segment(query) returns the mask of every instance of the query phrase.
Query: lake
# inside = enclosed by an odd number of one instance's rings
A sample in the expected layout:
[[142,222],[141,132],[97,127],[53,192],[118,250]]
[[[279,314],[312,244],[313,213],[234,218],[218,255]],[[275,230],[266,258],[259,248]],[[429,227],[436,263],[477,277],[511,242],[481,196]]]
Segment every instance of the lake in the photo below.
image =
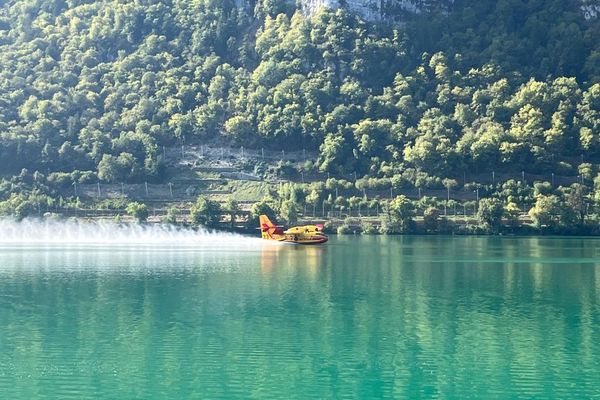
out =
[[248,238],[214,234],[200,245],[156,242],[147,245],[0,243],[0,399],[64,399],[325,398],[600,398],[600,241],[592,238],[410,237],[335,237],[322,247],[275,245]]

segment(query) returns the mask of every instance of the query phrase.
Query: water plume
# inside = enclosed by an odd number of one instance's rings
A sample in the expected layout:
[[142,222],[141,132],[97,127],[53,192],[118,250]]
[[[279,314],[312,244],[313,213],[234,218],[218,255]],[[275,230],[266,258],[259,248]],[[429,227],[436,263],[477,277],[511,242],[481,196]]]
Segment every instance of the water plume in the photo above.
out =
[[0,245],[4,246],[11,245],[80,245],[166,247],[198,246],[216,248],[232,248],[246,246],[255,246],[261,243],[260,239],[233,233],[211,231],[204,229],[192,229],[160,224],[145,225],[135,224],[124,224],[107,221],[55,220],[29,219],[18,221],[11,219],[0,219]]

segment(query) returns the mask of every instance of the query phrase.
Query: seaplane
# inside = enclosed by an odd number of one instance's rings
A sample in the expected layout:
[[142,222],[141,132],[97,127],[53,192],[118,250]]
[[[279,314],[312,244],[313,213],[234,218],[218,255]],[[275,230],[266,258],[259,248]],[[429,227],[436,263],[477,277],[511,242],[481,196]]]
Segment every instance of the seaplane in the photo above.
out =
[[266,215],[260,215],[259,219],[260,223],[261,236],[263,239],[286,243],[308,245],[322,244],[328,241],[328,237],[323,232],[323,225],[319,224],[315,225],[309,225],[292,227],[284,231],[281,229],[284,227],[272,223]]

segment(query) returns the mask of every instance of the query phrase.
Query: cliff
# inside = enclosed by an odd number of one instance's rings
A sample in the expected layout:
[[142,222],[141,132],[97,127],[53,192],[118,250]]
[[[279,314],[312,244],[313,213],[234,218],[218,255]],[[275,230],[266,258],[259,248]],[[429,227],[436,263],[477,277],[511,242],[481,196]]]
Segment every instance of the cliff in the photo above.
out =
[[[320,8],[325,7],[333,9],[345,8],[360,15],[364,18],[370,20],[374,20],[392,17],[397,18],[411,14],[417,13],[430,10],[434,8],[448,9],[454,4],[454,0],[299,0],[297,3],[305,15],[312,15],[317,12]],[[600,0],[581,0],[581,10],[585,18],[589,20],[598,18],[600,14]]]
[[320,8],[325,7],[334,9],[341,8],[345,8],[360,15],[365,18],[372,20],[384,18],[391,16],[398,16],[415,13],[435,7],[441,7],[446,8],[453,4],[453,0],[301,0],[299,3],[302,10],[305,14],[310,15],[314,14]]

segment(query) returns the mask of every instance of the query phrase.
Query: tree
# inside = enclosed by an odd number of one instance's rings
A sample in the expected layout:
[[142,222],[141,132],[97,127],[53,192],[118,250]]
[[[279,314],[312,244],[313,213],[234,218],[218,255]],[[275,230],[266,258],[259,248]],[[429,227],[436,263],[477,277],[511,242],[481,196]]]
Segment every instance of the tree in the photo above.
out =
[[458,185],[458,182],[455,180],[446,178],[442,180],[443,185],[446,187],[447,191],[447,199],[449,202],[450,198],[450,190]]
[[232,198],[228,198],[225,203],[223,210],[225,212],[229,215],[230,223],[230,227],[233,228],[238,214],[239,214],[240,210],[239,204]]
[[178,208],[174,206],[172,206],[168,208],[165,221],[170,224],[177,224],[177,220],[179,216],[180,212]]
[[557,218],[560,214],[560,199],[555,195],[551,195],[547,196],[543,195],[539,195],[536,199],[535,205],[530,209],[529,214],[533,221],[535,226],[540,229],[547,228],[554,228],[557,223]]
[[37,204],[29,197],[21,193],[11,193],[8,199],[4,201],[0,202],[0,215],[7,215],[14,216],[19,220],[26,217],[34,214],[39,208],[39,203]]
[[514,202],[510,202],[505,206],[505,210],[504,214],[506,217],[507,222],[507,226],[511,227],[513,228],[517,226],[519,221],[519,217],[521,213],[521,211],[517,204],[514,203]]
[[289,224],[294,224],[297,222],[298,216],[297,204],[291,200],[286,200],[282,202],[279,212],[280,217]]
[[349,160],[351,160],[351,148],[343,134],[328,134],[320,147],[320,161],[319,170],[325,172],[339,172],[344,169],[343,167],[349,165]]
[[348,199],[349,210],[351,213],[353,209],[357,214],[358,216],[358,213],[360,206],[363,201],[364,200],[360,197],[357,196],[353,196]]
[[413,145],[405,147],[404,152],[404,158],[408,161],[424,171],[430,173],[449,173],[452,167],[456,166],[457,159],[455,149],[452,142],[454,135],[454,127],[451,119],[436,108],[430,108],[423,116],[419,122],[417,129],[420,134],[415,140]]
[[264,199],[260,201],[253,204],[250,209],[250,214],[246,225],[248,229],[252,229],[260,227],[259,218],[260,215],[267,215],[272,221],[276,221],[276,216],[275,205],[272,199],[268,198],[264,198]]
[[394,233],[394,230],[388,219],[384,218],[380,220],[379,233],[383,235],[388,235]]
[[98,165],[98,177],[102,180],[108,182],[121,182],[137,178],[141,175],[141,172],[136,159],[132,154],[124,152],[117,157],[105,153]]
[[306,197],[305,199],[306,203],[313,206],[313,210],[316,210],[317,205],[318,206],[321,199],[321,191],[314,187]]
[[415,211],[414,205],[405,195],[400,195],[393,199],[389,204],[389,213],[393,225],[397,227],[400,233],[408,233],[413,227],[414,222],[413,218]]
[[504,128],[500,123],[486,119],[478,121],[472,126],[465,128],[464,133],[457,143],[457,150],[464,155],[469,155],[476,166],[482,168],[491,168],[499,163],[500,157],[500,144],[507,139]]
[[203,225],[209,227],[217,226],[220,221],[221,213],[221,207],[219,203],[204,196],[199,196],[191,208],[191,219],[193,224],[198,225]]
[[593,174],[594,168],[592,164],[590,163],[583,163],[579,165],[578,170],[579,173],[583,181],[588,181],[588,182],[593,180]]
[[98,177],[102,180],[108,182],[114,182],[118,180],[120,176],[119,167],[115,157],[108,154],[103,154],[102,159],[98,165]]
[[370,222],[364,221],[366,220],[361,220],[360,223],[361,234],[364,235],[372,235],[378,233],[378,232],[374,224]]
[[493,232],[498,232],[502,224],[502,218],[504,215],[504,210],[503,203],[499,199],[493,198],[484,198],[480,200],[479,205],[477,212],[477,218],[480,224],[484,226],[487,229]]
[[[518,144],[524,144],[529,152],[536,153],[539,157],[543,154],[539,151],[544,148],[544,116],[541,110],[527,103],[516,113],[511,120],[511,126],[509,133]],[[522,166],[526,165],[529,160],[522,158],[512,160]]]
[[[583,2],[552,0],[529,1],[511,0],[458,2],[449,0],[361,1],[340,9],[314,8],[306,1],[139,1],[17,0],[3,2],[0,20],[0,174],[12,186],[0,193],[0,202],[9,201],[11,192],[23,195],[21,211],[40,211],[30,195],[33,188],[48,196],[73,196],[74,186],[67,187],[68,175],[78,170],[87,182],[164,182],[163,170],[176,171],[188,163],[177,160],[181,144],[188,150],[204,139],[216,144],[233,142],[266,149],[320,153],[315,165],[323,173],[368,175],[355,184],[359,192],[441,187],[443,177],[499,171],[516,177],[524,168],[533,175],[563,174],[567,162],[583,153],[593,168],[581,168],[584,183],[589,183],[600,153],[600,45],[597,19],[591,15],[593,0]],[[487,195],[527,208],[534,201],[531,189],[525,182],[512,193],[492,187]],[[21,168],[43,172],[44,177],[18,176]],[[294,178],[296,171],[292,164],[281,164],[279,170]],[[309,196],[314,210],[322,204],[324,193]],[[354,13],[381,17],[384,22],[368,20]],[[569,207],[566,192],[560,195],[564,212]],[[406,13],[409,2],[424,13]],[[557,189],[542,187],[538,194],[551,195]],[[71,180],[82,183],[76,173]],[[561,224],[568,219],[563,211]]]
[[130,202],[126,208],[126,212],[135,219],[138,223],[142,223],[146,221],[149,215],[148,207],[145,204],[137,202]]
[[577,110],[576,124],[580,127],[580,140],[581,146],[584,150],[598,154],[600,151],[600,83],[595,83],[584,93],[582,102],[578,105]]
[[242,140],[251,138],[254,128],[251,122],[247,118],[238,115],[233,117],[229,119],[225,122],[224,129],[227,135],[234,139],[238,140]]
[[574,221],[568,221],[568,218],[564,218],[567,216],[561,216],[561,224],[570,226],[574,223],[580,226],[584,224],[586,212],[587,212],[585,200],[586,194],[586,187],[575,182],[568,190],[565,196],[565,207],[569,212],[574,214]]
[[438,209],[434,207],[428,207],[424,212],[423,220],[425,229],[429,232],[436,232],[439,227],[439,219],[440,215]]
[[386,143],[389,143],[390,139],[392,123],[388,120],[380,120],[374,121],[368,120],[364,120],[353,127],[355,140],[359,151],[366,156],[376,156],[381,157],[384,152]]

